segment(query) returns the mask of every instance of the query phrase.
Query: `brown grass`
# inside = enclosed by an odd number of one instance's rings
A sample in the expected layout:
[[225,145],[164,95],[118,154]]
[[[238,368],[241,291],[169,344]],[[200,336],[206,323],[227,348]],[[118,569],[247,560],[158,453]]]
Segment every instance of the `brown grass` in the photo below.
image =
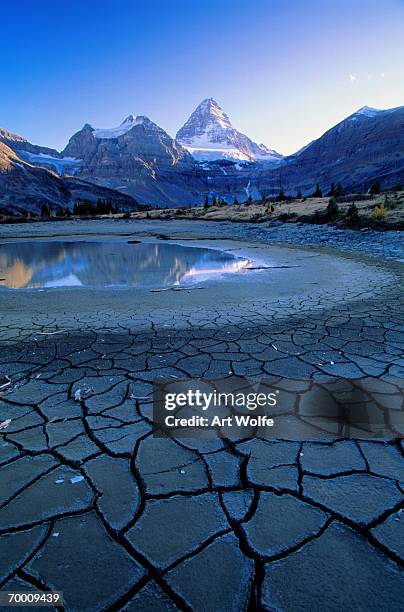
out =
[[[272,203],[274,209],[272,213],[268,211],[268,205],[262,202],[255,202],[249,206],[244,204],[204,208],[200,207],[195,207],[180,209],[155,209],[145,212],[135,212],[130,214],[132,219],[181,219],[216,221],[249,222],[261,222],[273,220],[285,221],[328,222],[325,216],[329,198],[326,198],[307,198],[303,200],[294,200],[290,202]],[[361,194],[356,201],[353,195],[346,196],[346,201],[338,201],[339,213],[336,223],[345,224],[344,218],[353,199],[357,207],[361,225],[369,225],[382,224],[386,226],[401,226],[404,222],[404,192],[396,192],[390,191],[368,199],[360,200]],[[380,209],[384,214],[379,214]]]

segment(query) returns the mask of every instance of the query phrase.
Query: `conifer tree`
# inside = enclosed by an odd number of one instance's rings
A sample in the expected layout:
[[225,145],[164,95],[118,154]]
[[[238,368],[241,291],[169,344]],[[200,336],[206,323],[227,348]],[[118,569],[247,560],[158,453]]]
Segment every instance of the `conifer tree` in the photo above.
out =
[[380,182],[377,180],[375,180],[372,184],[369,190],[369,194],[374,195],[380,194],[381,188]]
[[283,188],[281,188],[279,193],[276,199],[280,202],[286,200],[285,192],[284,192]]
[[312,197],[320,198],[324,197],[322,195],[322,192],[318,183],[316,184],[316,188],[314,192]]
[[331,197],[329,200],[327,207],[327,218],[330,220],[334,220],[338,217],[339,211],[338,205],[335,199],[335,197]]
[[346,216],[346,220],[351,224],[357,224],[359,221],[359,214],[358,209],[354,201],[350,204],[350,205],[347,211]]
[[45,204],[43,204],[41,208],[41,217],[49,217],[50,215],[50,208]]

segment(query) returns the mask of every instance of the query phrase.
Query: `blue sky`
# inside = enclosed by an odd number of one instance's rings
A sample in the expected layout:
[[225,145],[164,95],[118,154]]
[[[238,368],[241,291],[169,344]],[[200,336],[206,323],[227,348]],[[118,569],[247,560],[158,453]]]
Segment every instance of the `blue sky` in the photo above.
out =
[[214,97],[229,115],[235,127],[252,138],[284,153],[293,152],[363,105],[385,108],[404,105],[404,0],[195,0],[137,1],[71,0],[64,2],[49,0],[0,0],[1,27],[0,44],[0,125],[24,136],[34,143],[63,148],[71,135],[87,122],[96,127],[110,127],[118,124],[130,113],[147,115],[173,136],[203,97]]

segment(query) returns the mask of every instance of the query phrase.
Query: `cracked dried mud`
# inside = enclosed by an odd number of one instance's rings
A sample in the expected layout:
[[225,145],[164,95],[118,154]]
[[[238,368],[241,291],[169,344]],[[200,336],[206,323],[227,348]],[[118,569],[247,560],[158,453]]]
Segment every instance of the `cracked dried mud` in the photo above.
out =
[[237,236],[229,224],[147,223],[67,222],[8,227],[1,239],[18,241],[30,234],[55,239],[68,234],[78,240],[106,233],[122,239],[154,240],[163,233],[176,242],[230,250],[276,269],[253,270],[207,281],[201,291],[161,292],[80,288],[2,291],[0,297],[0,467],[0,588],[63,590],[66,610],[193,610],[198,611],[285,610],[400,610],[404,593],[404,446],[402,440],[248,440],[161,439],[152,437],[152,383],[155,378],[224,377],[234,375],[315,378],[323,376],[403,378],[403,313],[399,263],[361,252],[269,244],[258,230],[237,228]]

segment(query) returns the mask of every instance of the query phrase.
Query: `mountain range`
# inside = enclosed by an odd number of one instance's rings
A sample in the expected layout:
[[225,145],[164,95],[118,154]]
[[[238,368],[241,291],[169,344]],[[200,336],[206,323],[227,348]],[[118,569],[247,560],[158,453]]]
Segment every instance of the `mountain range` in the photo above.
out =
[[0,208],[21,207],[36,210],[43,203],[71,207],[78,197],[89,199],[111,199],[122,208],[136,208],[138,203],[164,207],[202,203],[206,197],[217,196],[229,202],[275,195],[281,190],[293,194],[300,189],[304,195],[311,193],[317,183],[326,191],[332,182],[342,184],[345,190],[364,191],[377,178],[385,188],[404,181],[404,107],[385,110],[363,107],[294,154],[285,157],[262,144],[258,144],[234,128],[226,114],[212,97],[202,101],[173,139],[160,127],[144,116],[129,115],[116,128],[95,128],[88,124],[72,136],[62,152],[30,143],[23,137],[0,128]]
[[[89,200],[93,202],[100,200],[109,200],[118,208],[133,210],[139,209],[140,205],[135,199],[112,189],[101,187],[74,176],[59,176],[54,170],[24,161],[26,151],[21,149],[14,150],[1,141],[5,131],[3,129],[0,133],[0,209],[5,212],[28,211],[39,213],[44,204],[53,209],[57,210],[63,208],[72,209],[77,200]],[[7,132],[7,138],[9,141],[11,133]]]

